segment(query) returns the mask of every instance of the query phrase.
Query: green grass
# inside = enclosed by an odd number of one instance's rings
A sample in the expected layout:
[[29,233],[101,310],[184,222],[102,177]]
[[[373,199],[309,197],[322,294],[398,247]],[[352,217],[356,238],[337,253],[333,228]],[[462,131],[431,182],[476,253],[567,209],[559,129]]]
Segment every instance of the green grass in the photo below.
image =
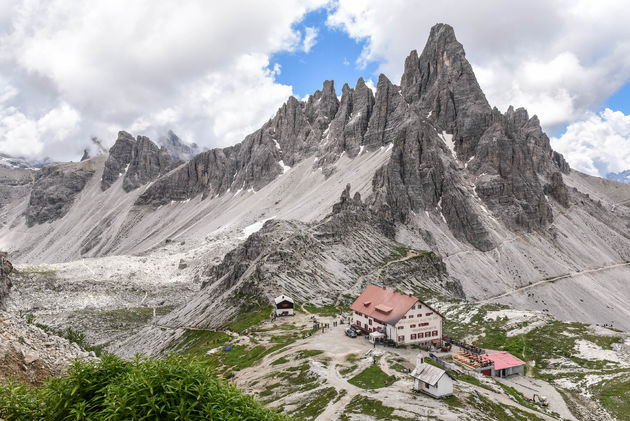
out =
[[501,405],[487,398],[480,394],[470,395],[465,402],[475,407],[484,414],[486,415],[487,419],[502,421],[543,421],[544,419],[535,415],[512,406]]
[[302,420],[313,420],[323,412],[326,408],[337,396],[337,391],[333,386],[317,391],[315,399],[304,404],[298,407],[291,415],[296,418]]
[[296,359],[303,359],[312,357],[323,353],[323,351],[319,350],[302,350],[296,353]]
[[451,395],[443,398],[441,400],[449,405],[449,407],[460,408],[464,407],[464,406],[463,402],[455,395]]
[[350,365],[350,366],[339,369],[339,373],[344,376],[351,373],[357,369],[358,365],[356,364],[355,364]]
[[372,365],[353,377],[348,382],[358,387],[365,389],[375,389],[385,387],[390,385],[396,381],[396,376],[389,376],[381,370],[381,368],[377,365]]
[[345,412],[341,419],[344,420],[349,420],[348,414],[360,414],[367,415],[379,420],[392,420],[403,421],[412,420],[416,418],[408,418],[392,415],[396,408],[385,406],[381,401],[373,399],[360,395],[355,395],[346,407],[344,412]]
[[221,382],[203,360],[187,358],[182,356],[173,356],[160,360],[137,360],[129,362],[107,354],[100,362],[74,362],[64,378],[50,379],[39,388],[33,388],[14,382],[0,384],[0,417],[8,421],[17,420],[135,420],[145,419],[216,420],[289,420],[290,418],[263,407],[250,396],[244,394],[234,386]]
[[340,304],[335,305],[327,305],[318,307],[310,305],[303,305],[302,307],[306,312],[324,317],[335,317],[345,312],[348,312],[349,310],[348,306]]
[[359,355],[355,353],[351,353],[351,354],[346,355],[345,360],[349,362],[355,362],[359,360],[360,358],[360,356]]
[[209,350],[227,344],[230,339],[230,336],[224,332],[220,332],[200,330],[187,330],[178,341],[177,343],[171,345],[171,349],[176,352],[194,356],[202,356]]
[[271,362],[271,365],[279,365],[284,364],[289,362],[289,360],[284,357],[281,357]]
[[593,387],[594,396],[598,399],[604,408],[615,418],[621,420],[630,420],[630,374],[613,378],[602,382]]
[[265,320],[268,320],[270,316],[273,306],[266,306],[262,308],[258,308],[251,310],[247,311],[243,311],[238,314],[233,322],[227,326],[227,330],[228,329],[234,332],[242,332],[253,326],[254,326]]

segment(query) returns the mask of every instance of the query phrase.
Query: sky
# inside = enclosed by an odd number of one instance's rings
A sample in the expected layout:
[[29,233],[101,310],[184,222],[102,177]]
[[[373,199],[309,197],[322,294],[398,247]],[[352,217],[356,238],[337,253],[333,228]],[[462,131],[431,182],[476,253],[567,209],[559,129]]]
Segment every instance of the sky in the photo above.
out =
[[171,129],[185,141],[209,148],[233,145],[268,121],[291,94],[300,99],[320,88],[325,79],[333,79],[339,95],[344,82],[353,87],[360,76],[373,86],[382,72],[398,84],[405,58],[413,48],[422,51],[432,25],[439,22],[452,24],[490,104],[505,112],[509,105],[521,106],[538,116],[554,148],[565,155],[572,167],[596,176],[630,169],[630,24],[630,2],[567,0],[512,2],[497,0],[428,2],[424,1],[268,0],[228,2],[147,0],[94,2],[61,0],[0,0],[0,152],[31,158],[50,157],[57,160],[78,160],[94,135],[109,147],[120,130],[157,139]]

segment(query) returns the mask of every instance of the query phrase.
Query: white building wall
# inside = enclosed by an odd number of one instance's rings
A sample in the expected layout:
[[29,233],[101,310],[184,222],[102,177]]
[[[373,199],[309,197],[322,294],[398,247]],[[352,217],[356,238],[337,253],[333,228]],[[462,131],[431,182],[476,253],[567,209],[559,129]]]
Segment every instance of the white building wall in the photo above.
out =
[[[434,339],[441,339],[442,335],[442,318],[435,312],[424,305],[418,302],[415,306],[406,313],[404,317],[396,323],[396,335],[393,339],[400,343],[418,343],[420,344],[429,343]],[[404,336],[404,341],[398,341],[399,336]],[[412,335],[416,335],[413,340]]]
[[442,397],[449,396],[453,394],[453,382],[450,376],[444,374],[433,387],[431,384],[427,389],[425,383],[418,379],[414,379],[414,389],[417,391],[421,391],[437,398]]
[[[360,322],[360,326],[366,330],[371,328],[375,332],[379,326],[384,332],[386,325],[379,322],[372,318],[360,313],[354,312],[352,325],[357,325],[357,322]],[[372,321],[372,324],[369,323]]]

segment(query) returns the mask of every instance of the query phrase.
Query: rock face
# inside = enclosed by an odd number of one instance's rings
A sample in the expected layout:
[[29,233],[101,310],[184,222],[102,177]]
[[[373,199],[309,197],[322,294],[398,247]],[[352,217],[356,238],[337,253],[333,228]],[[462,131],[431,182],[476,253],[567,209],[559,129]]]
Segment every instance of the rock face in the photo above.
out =
[[7,259],[7,254],[0,251],[0,311],[5,309],[6,300],[9,294],[12,284],[9,276],[13,270],[13,266]]
[[35,385],[40,384],[48,378],[61,375],[75,359],[98,360],[93,353],[82,350],[78,345],[58,336],[48,334],[39,328],[24,321],[13,315],[0,311],[0,369],[0,380],[5,380],[11,378],[16,378]]
[[145,184],[168,172],[180,163],[173,160],[165,148],[160,148],[147,137],[139,136],[135,140],[128,132],[120,131],[115,143],[110,150],[104,169],[101,181],[102,190],[108,189],[120,176],[124,175],[123,188],[127,193]]
[[83,189],[95,170],[90,165],[88,160],[79,164],[65,163],[51,164],[41,169],[36,175],[30,195],[28,206],[25,212],[27,226],[31,226],[55,220],[63,217],[69,210],[74,202],[75,198]]
[[[490,108],[479,86],[461,45],[456,39],[452,27],[440,24],[432,28],[429,40],[419,58],[414,50],[406,60],[400,91],[407,107],[403,123],[395,126],[394,152],[388,167],[376,175],[374,183],[376,189],[386,189],[381,195],[396,217],[405,222],[410,211],[440,209],[451,229],[458,238],[463,238],[481,250],[487,250],[494,247],[474,210],[469,206],[470,198],[462,187],[466,184],[459,173],[462,168],[468,171],[474,180],[474,192],[495,215],[510,229],[516,231],[528,231],[547,228],[553,221],[552,211],[544,193],[545,182],[556,172],[568,172],[569,168],[561,155],[552,151],[548,137],[544,134],[536,117],[530,118],[525,110],[509,108],[504,115]],[[563,189],[562,177],[555,177],[554,188],[558,191]],[[390,114],[404,114],[399,111]]]

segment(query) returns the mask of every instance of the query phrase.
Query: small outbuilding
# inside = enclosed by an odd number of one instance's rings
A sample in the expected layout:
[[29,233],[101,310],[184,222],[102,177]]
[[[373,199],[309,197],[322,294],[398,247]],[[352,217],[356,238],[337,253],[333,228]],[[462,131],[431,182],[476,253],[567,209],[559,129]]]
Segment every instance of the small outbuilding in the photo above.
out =
[[294,303],[293,299],[285,295],[281,295],[277,297],[276,296],[275,300],[275,312],[276,316],[294,316]]
[[440,398],[452,395],[453,393],[453,381],[450,375],[443,370],[430,364],[424,362],[416,366],[411,375],[414,379],[414,385],[413,389],[416,391],[425,393],[435,398]]
[[[524,370],[525,362],[507,352],[498,352],[483,356],[493,362],[493,367],[489,370],[491,375],[494,377],[506,377],[512,375],[524,375]],[[487,372],[482,371],[482,373],[488,375]]]

